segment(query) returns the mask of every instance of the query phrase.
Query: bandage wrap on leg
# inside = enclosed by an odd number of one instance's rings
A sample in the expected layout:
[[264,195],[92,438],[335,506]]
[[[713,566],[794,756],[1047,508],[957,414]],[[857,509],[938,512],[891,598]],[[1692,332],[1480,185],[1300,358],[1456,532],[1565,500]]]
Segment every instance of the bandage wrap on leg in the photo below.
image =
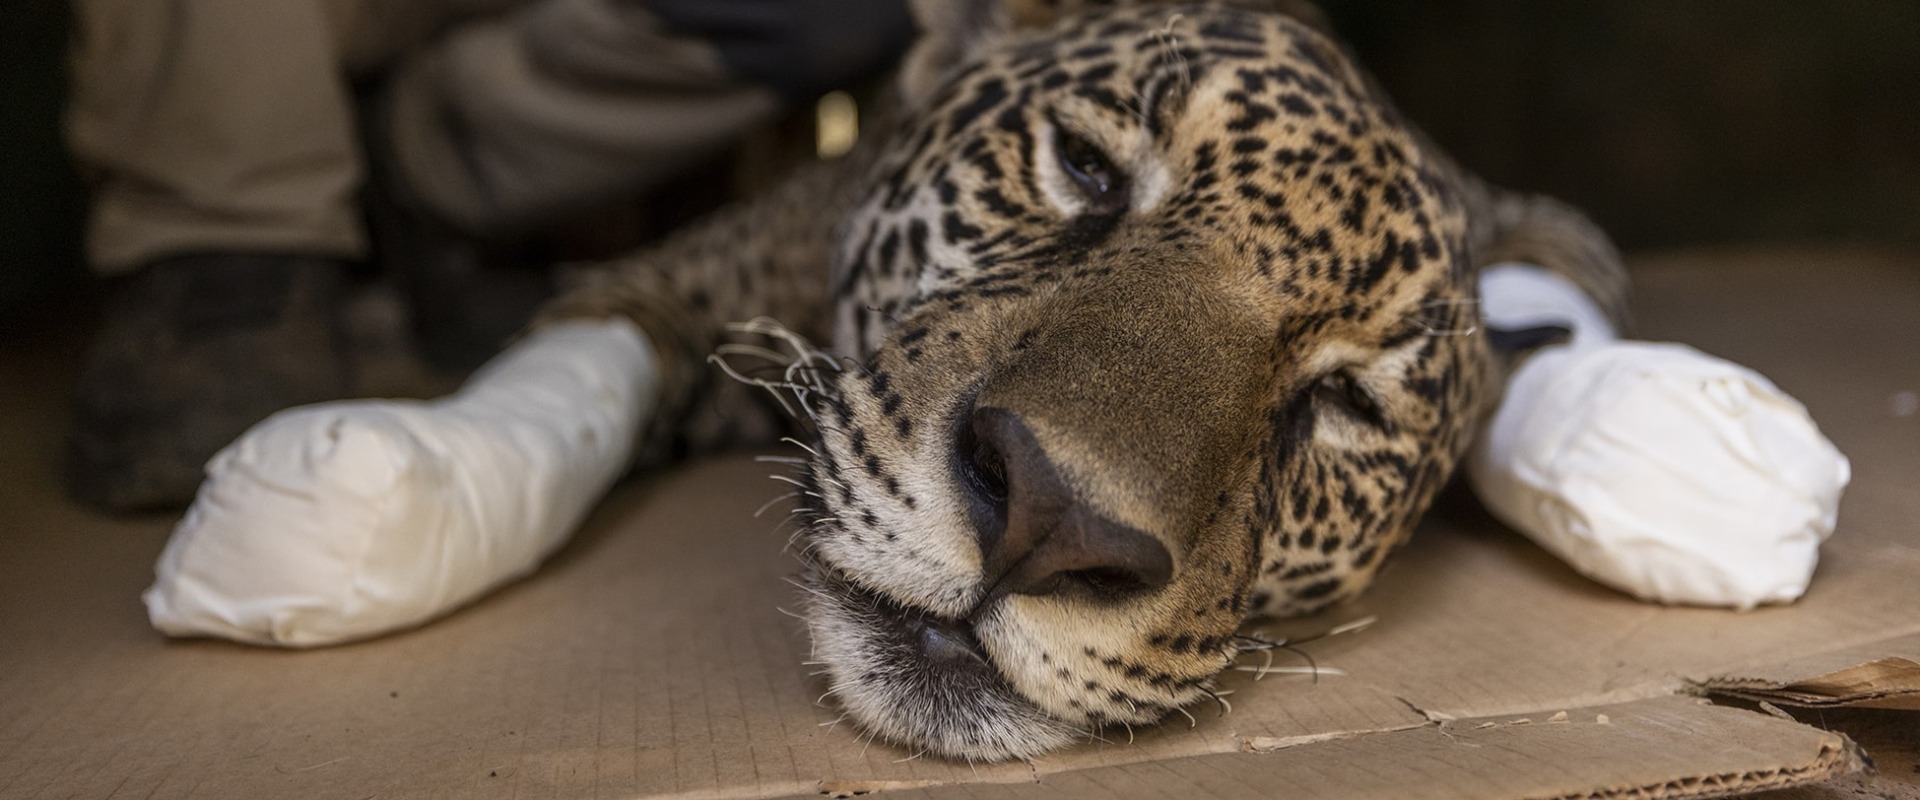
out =
[[1817,429],[1803,406],[1753,371],[1678,344],[1619,341],[1598,308],[1569,281],[1539,268],[1505,264],[1482,271],[1482,306],[1488,326],[1510,330],[1555,323],[1574,329],[1573,342],[1535,352],[1509,379],[1505,399],[1467,460],[1470,482],[1489,510],[1591,578],[1648,601],[1742,608],[1797,599],[1805,591],[1818,559],[1818,546],[1834,529],[1839,498],[1849,478],[1849,463]]
[[625,320],[559,323],[540,329],[490,363],[456,394],[434,402],[379,400],[337,402],[289,409],[259,424],[211,460],[197,499],[176,529],[157,566],[155,583],[144,596],[154,626],[168,634],[218,636],[253,643],[303,647],[340,643],[419,625],[531,571],[563,542],[628,464],[634,440],[656,403],[658,376],[653,349],[637,328]]

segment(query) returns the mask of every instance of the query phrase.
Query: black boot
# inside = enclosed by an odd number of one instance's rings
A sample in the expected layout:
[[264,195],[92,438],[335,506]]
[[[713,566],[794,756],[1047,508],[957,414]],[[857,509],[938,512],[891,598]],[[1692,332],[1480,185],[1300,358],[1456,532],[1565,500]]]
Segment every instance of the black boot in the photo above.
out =
[[205,254],[167,258],[151,264],[122,287],[110,301],[78,383],[69,475],[70,492],[85,503],[117,512],[181,507],[192,500],[209,458],[253,424],[284,408],[343,397],[347,387],[339,314],[343,263],[313,256],[272,254]]

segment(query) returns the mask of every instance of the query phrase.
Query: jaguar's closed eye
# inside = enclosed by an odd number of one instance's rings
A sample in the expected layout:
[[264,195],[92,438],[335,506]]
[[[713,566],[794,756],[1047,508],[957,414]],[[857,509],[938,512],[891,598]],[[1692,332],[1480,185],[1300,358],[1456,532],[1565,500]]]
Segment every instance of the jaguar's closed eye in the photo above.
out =
[[1377,400],[1347,371],[1341,370],[1323,377],[1314,389],[1314,401],[1322,407],[1329,407],[1358,421],[1379,428],[1386,428],[1388,423],[1384,413]]
[[1125,210],[1128,205],[1128,192],[1127,177],[1098,147],[1061,126],[1055,125],[1054,151],[1064,173],[1074,182],[1088,202],[1087,211],[1095,215],[1108,216]]

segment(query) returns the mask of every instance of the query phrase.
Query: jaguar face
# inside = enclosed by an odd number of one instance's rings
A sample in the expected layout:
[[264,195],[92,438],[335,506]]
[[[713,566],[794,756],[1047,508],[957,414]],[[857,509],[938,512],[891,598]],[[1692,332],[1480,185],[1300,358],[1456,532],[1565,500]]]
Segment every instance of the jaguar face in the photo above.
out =
[[806,615],[837,699],[864,728],[907,747],[965,759],[1023,758],[1067,744],[1104,725],[1148,723],[1201,698],[1237,653],[1235,631],[1249,615],[1305,613],[1361,591],[1405,537],[1454,467],[1488,401],[1492,360],[1474,324],[1472,278],[1454,183],[1334,43],[1295,19],[1258,7],[1200,4],[1084,9],[965,3],[957,22],[923,41],[900,82],[905,116],[871,175],[864,202],[842,229],[836,265],[836,347],[862,365],[837,377],[806,472]]

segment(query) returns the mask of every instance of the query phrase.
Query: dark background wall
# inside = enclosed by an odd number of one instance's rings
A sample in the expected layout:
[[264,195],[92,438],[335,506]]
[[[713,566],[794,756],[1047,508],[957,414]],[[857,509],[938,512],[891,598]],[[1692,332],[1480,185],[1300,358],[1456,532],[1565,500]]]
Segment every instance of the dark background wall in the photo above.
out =
[[[1555,194],[1587,208],[1629,248],[1775,239],[1875,239],[1920,245],[1920,3],[1913,0],[1450,0],[1328,0],[1328,15],[1405,109],[1470,167],[1507,186]],[[78,253],[82,192],[60,149],[57,128],[68,12],[65,0],[6,0],[0,8],[0,263],[0,323],[82,284]]]
[[1586,207],[1628,248],[1771,238],[1888,237],[1920,242],[1920,3],[1909,0],[1448,0],[1337,0],[1326,5],[1335,23],[1411,117],[1422,124],[1466,165],[1505,185],[1556,194]]
[[49,299],[69,295],[85,282],[79,251],[84,209],[82,189],[65,157],[58,126],[64,94],[64,64],[68,10],[66,0],[0,0],[0,332],[6,331],[14,320]]

